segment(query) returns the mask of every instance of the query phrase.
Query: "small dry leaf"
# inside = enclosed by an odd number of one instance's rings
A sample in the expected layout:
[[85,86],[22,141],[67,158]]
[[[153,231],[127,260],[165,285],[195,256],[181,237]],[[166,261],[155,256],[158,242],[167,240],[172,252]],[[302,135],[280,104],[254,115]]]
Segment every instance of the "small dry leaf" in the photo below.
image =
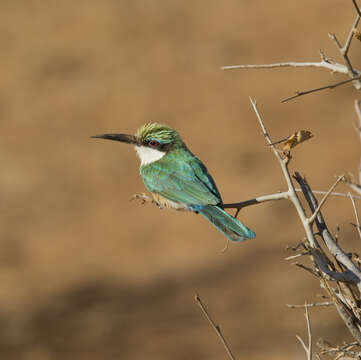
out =
[[301,130],[296,132],[287,138],[282,149],[284,153],[290,152],[290,149],[311,138],[314,136],[311,131],[305,130]]
[[353,29],[354,36],[360,41],[361,41],[361,32],[359,30],[355,29]]

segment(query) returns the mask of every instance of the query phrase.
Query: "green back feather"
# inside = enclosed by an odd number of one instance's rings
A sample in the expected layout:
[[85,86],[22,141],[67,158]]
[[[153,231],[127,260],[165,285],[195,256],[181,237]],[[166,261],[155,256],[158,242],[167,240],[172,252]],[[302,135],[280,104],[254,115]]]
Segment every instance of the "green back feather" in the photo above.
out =
[[153,163],[142,166],[140,171],[144,184],[150,192],[155,192],[173,201],[179,202],[188,205],[204,205],[211,204],[215,205],[222,202],[219,192],[213,180],[203,163],[186,148],[178,148],[168,153],[161,159]]

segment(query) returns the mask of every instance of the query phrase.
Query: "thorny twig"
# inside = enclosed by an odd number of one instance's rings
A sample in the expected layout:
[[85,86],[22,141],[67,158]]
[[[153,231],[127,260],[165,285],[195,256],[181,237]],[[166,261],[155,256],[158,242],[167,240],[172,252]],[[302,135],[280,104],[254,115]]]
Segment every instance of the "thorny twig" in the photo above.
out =
[[344,179],[344,176],[342,175],[343,176],[339,176],[335,182],[331,187],[329,190],[321,200],[318,206],[315,210],[311,217],[308,220],[311,225],[320,211],[322,207],[332,192],[340,181]]
[[360,238],[361,240],[361,231],[360,224],[358,216],[358,214],[354,199],[352,198],[351,193],[349,193],[351,202],[352,202],[352,204],[355,216],[356,222],[356,227]]
[[347,343],[341,346],[333,346],[325,340],[321,339],[317,342],[317,346],[321,348],[320,355],[334,355],[338,354],[335,360],[343,358],[345,356],[350,356],[359,359],[361,352],[352,350],[352,348],[357,347],[358,343],[357,342]]
[[200,297],[196,292],[195,296],[195,300],[207,319],[211,326],[215,331],[217,335],[220,339],[222,343],[222,344],[231,360],[236,360],[236,359],[231,350],[228,344],[221,331],[220,326],[215,323],[207,310]]
[[299,308],[322,307],[327,307],[335,304],[331,301],[326,301],[328,302],[312,303],[306,303],[302,305],[300,304],[292,305],[294,304],[286,304],[287,307],[292,308]]
[[[335,302],[335,306],[346,325],[356,340],[361,344],[361,334],[357,324],[354,322],[357,318],[355,313],[351,312],[345,303],[338,299],[331,287],[328,285],[327,280],[334,280],[343,283],[356,285],[359,291],[361,291],[361,271],[353,262],[351,258],[340,248],[328,230],[316,198],[313,193],[306,180],[296,172],[294,178],[299,184],[307,201],[313,215],[308,218],[296,193],[288,168],[289,158],[282,159],[280,155],[273,145],[270,145],[280,165],[288,186],[287,197],[294,205],[305,230],[311,253],[311,257],[314,262],[315,270],[298,263],[296,265],[308,271],[320,279],[332,300]],[[318,233],[323,240],[327,248],[333,256],[337,263],[341,264],[345,271],[337,271],[328,259],[316,240],[311,225],[314,220],[318,229]],[[266,129],[258,110],[256,102],[252,100],[251,101],[265,138],[268,143],[272,144],[269,134]]]
[[296,95],[290,96],[282,100],[281,99],[281,103],[284,103],[294,99],[298,97],[306,95],[324,90],[329,89],[333,89],[339,86],[347,84],[351,82],[356,81],[361,79],[361,76],[357,76],[350,79],[345,80],[341,81],[331,84],[316,88],[304,91],[296,91]]
[[307,304],[306,302],[304,306],[305,310],[305,314],[307,327],[308,339],[308,343],[307,347],[305,343],[303,340],[300,336],[296,335],[297,340],[298,339],[305,351],[307,356],[307,360],[312,360],[312,335],[310,323],[308,308]]
[[[360,104],[360,100],[355,100],[354,104],[355,108],[355,110],[358,120],[358,131],[361,141],[361,113]],[[357,193],[361,194],[361,187],[359,186],[357,187],[353,187],[353,191],[354,189]],[[361,183],[361,163],[360,161],[359,170],[359,183]]]
[[268,69],[289,67],[296,68],[318,67],[330,70],[335,73],[347,74],[351,79],[305,91],[298,92],[294,95],[282,100],[283,103],[304,95],[327,89],[332,89],[338,86],[352,82],[354,87],[359,91],[361,88],[361,71],[354,68],[352,65],[348,55],[350,47],[354,34],[354,32],[358,25],[361,18],[360,10],[355,0],[352,0],[357,12],[356,18],[350,30],[344,46],[339,42],[335,34],[331,33],[329,35],[331,39],[335,42],[345,64],[341,64],[329,59],[320,50],[321,57],[321,61],[317,62],[296,62],[292,61],[267,64],[248,64],[224,66],[220,68],[223,70],[246,69]]

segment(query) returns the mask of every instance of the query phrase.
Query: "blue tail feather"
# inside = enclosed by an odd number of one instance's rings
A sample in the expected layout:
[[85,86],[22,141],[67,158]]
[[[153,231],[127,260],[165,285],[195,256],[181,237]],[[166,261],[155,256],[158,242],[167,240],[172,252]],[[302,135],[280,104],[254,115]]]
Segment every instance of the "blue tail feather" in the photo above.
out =
[[222,233],[231,241],[239,242],[244,241],[248,239],[255,238],[256,234],[242,223],[219,207],[212,205],[207,205],[200,208],[194,210],[198,211],[201,214],[208,220]]

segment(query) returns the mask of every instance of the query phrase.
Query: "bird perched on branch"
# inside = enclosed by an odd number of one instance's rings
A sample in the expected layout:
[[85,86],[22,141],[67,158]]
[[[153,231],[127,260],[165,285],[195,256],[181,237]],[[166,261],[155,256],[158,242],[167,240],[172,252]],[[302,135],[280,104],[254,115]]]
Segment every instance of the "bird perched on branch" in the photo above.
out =
[[157,123],[148,123],[137,130],[136,135],[118,134],[105,134],[93,136],[93,138],[98,138],[118,141],[134,145],[141,162],[140,173],[146,187],[152,194],[155,201],[159,206],[181,210],[187,210],[201,214],[208,220],[222,233],[230,240],[238,242],[255,237],[255,233],[238,220],[223,210],[221,196],[213,179],[202,162],[190,152],[178,133],[170,127]]

